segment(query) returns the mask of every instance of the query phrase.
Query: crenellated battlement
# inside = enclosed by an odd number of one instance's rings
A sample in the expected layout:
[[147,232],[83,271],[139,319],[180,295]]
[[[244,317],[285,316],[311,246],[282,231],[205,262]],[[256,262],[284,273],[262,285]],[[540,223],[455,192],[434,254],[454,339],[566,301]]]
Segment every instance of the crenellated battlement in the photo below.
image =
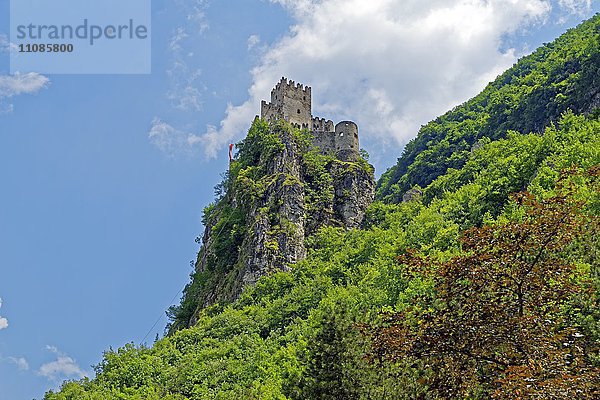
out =
[[313,117],[311,107],[311,87],[282,77],[271,92],[271,102],[261,101],[261,118],[271,121],[282,119],[299,128],[309,130],[313,133],[315,145],[321,148],[324,153],[333,153],[340,159],[346,161],[352,161],[357,159],[359,153],[358,128],[355,123],[348,121],[334,125],[333,121],[318,117]]
[[317,117],[313,117],[312,122],[312,131],[315,132],[333,132],[334,130],[334,124],[332,120],[327,120],[324,118]]
[[292,80],[287,81],[289,80],[283,76],[278,84],[277,82],[275,87],[271,93],[273,94],[278,91],[282,91],[286,90],[287,91],[292,90],[300,92],[304,95],[309,95],[311,92],[311,87],[302,85],[301,83],[296,83]]

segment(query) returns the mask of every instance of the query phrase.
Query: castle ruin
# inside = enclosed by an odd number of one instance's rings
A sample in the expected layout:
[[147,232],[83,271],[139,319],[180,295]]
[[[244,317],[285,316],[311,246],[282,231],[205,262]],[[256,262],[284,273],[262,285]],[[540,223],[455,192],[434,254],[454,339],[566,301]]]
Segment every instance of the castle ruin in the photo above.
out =
[[339,159],[343,161],[357,161],[359,154],[358,126],[353,121],[342,121],[334,126],[333,121],[322,118],[312,116],[311,103],[311,87],[300,84],[282,77],[280,81],[271,92],[271,100],[268,104],[264,99],[261,103],[261,118],[270,121],[282,119],[288,122],[293,126],[302,129],[309,129],[314,137],[314,144],[322,149],[323,153],[332,153]]

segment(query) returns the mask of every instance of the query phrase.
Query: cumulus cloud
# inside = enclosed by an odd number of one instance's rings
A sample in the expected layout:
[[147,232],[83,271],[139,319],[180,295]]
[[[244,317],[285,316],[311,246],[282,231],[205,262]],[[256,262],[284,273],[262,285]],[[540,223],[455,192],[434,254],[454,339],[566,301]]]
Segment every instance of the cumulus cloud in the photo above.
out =
[[34,94],[48,86],[50,82],[48,78],[44,76],[34,72],[30,73],[9,75],[0,75],[0,112],[11,112],[13,109],[13,105],[8,100],[13,97],[24,94]]
[[257,46],[260,42],[261,40],[259,35],[254,34],[250,36],[249,36],[247,40],[247,46],[248,50],[250,50]]
[[591,11],[592,7],[592,0],[559,0],[558,2],[561,8],[565,9],[573,14],[582,15],[587,13]]
[[187,153],[192,154],[196,146],[208,140],[192,133],[187,133],[176,128],[156,117],[152,122],[152,125],[148,133],[148,137],[151,143],[168,156],[172,157],[178,154]]
[[313,86],[313,113],[336,120],[351,118],[359,123],[362,135],[383,145],[395,144],[399,147],[415,135],[420,125],[476,94],[502,71],[514,63],[519,54],[515,49],[501,50],[502,38],[523,28],[544,22],[551,10],[550,2],[542,0],[434,0],[425,2],[418,0],[382,0],[366,2],[361,0],[270,0],[286,8],[295,20],[288,34],[268,49],[252,72],[253,81],[244,104],[228,107],[226,115],[217,130],[208,130],[204,136],[211,145],[204,149],[210,157],[219,148],[242,135],[249,122],[258,111],[260,100],[266,98],[274,85],[283,75]]
[[82,378],[88,375],[86,372],[81,369],[74,359],[63,353],[60,350],[53,346],[46,346],[46,349],[56,355],[56,360],[43,364],[38,371],[38,374],[50,380],[55,381],[70,378]]
[[186,1],[176,0],[175,3],[186,16],[184,24],[176,28],[169,42],[170,59],[171,65],[167,72],[169,80],[169,88],[166,97],[171,101],[173,108],[185,111],[201,111],[203,106],[202,95],[206,88],[199,79],[201,75],[201,70],[192,68],[187,60],[195,54],[186,51],[185,41],[196,41],[209,27],[205,12],[207,1],[203,0]]
[[0,34],[0,53],[10,53],[15,51],[19,48],[13,43],[11,43],[7,35],[5,34]]
[[23,371],[28,370],[29,370],[29,364],[27,360],[23,357],[7,357],[7,360],[13,364],[17,366],[18,369]]
[[[7,328],[9,324],[8,325],[8,320],[5,318],[0,316],[0,330],[6,329]],[[0,298],[0,309],[2,306],[2,302],[3,304],[2,298]]]
[[[268,0],[286,9],[294,20],[287,33],[273,44],[263,46],[258,35],[249,36],[247,44],[249,50],[261,44],[260,59],[251,71],[252,80],[245,103],[227,106],[225,117],[217,126],[208,125],[205,132],[193,134],[194,142],[200,144],[207,157],[213,157],[229,143],[242,137],[254,115],[259,113],[260,100],[267,99],[273,86],[284,76],[313,87],[313,114],[335,120],[352,119],[359,124],[362,139],[366,139],[374,154],[382,154],[388,151],[398,154],[406,142],[415,136],[420,126],[478,93],[499,74],[512,65],[528,48],[510,48],[506,38],[545,24],[551,17],[554,4],[558,17],[591,10],[591,0],[398,0]],[[190,134],[175,135],[186,141]]]

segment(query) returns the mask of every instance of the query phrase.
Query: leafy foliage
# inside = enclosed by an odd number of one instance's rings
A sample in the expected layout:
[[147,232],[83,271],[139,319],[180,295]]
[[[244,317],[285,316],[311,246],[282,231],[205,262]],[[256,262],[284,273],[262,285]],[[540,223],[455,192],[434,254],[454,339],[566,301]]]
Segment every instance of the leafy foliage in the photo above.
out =
[[[441,398],[510,398],[537,398],[544,399],[565,398],[594,399],[600,397],[600,367],[590,355],[598,354],[598,343],[583,332],[564,310],[577,294],[590,296],[592,302],[598,304],[600,300],[590,281],[575,281],[576,266],[565,258],[564,251],[582,232],[582,227],[598,226],[580,213],[582,205],[570,195],[559,193],[546,200],[536,201],[532,195],[525,193],[515,197],[516,202],[524,205],[525,213],[518,221],[467,230],[461,239],[463,254],[441,263],[411,254],[400,259],[414,274],[432,276],[434,283],[434,294],[425,301],[430,307],[411,306],[405,311],[388,316],[386,326],[371,329],[373,337],[373,357],[396,360],[411,357],[426,362],[434,372],[425,384]],[[600,169],[595,169],[596,177],[600,175]],[[600,189],[597,181],[594,190]]]
[[[245,290],[235,303],[221,303],[198,311],[196,306],[212,288],[227,284],[228,275],[234,273],[251,222],[246,211],[270,186],[275,178],[296,186],[287,176],[272,176],[269,168],[275,157],[285,151],[278,136],[263,122],[256,119],[221,187],[223,196],[205,210],[203,220],[215,239],[201,250],[197,258],[208,260],[206,272],[196,272],[180,305],[171,310],[174,330],[151,347],[130,345],[105,353],[94,378],[65,383],[58,392],[47,392],[46,400],[85,399],[432,399],[450,398],[581,399],[597,397],[600,337],[600,192],[597,185],[600,160],[600,124],[598,113],[580,114],[598,78],[589,75],[597,53],[592,40],[598,16],[522,61],[472,102],[432,123],[407,150],[415,160],[402,181],[385,181],[400,169],[386,175],[381,188],[399,185],[385,194],[387,200],[398,200],[401,185],[419,184],[423,195],[405,203],[377,202],[371,205],[362,228],[351,230],[330,226],[316,230],[307,240],[308,256],[285,272],[275,271]],[[303,149],[301,165],[307,178],[304,188],[311,212],[318,213],[331,195],[331,168],[338,161],[311,149],[309,133],[291,130],[283,124],[276,128],[292,135],[294,145]],[[266,204],[260,211],[275,219],[277,229],[286,230],[286,223],[278,218],[276,205]],[[544,66],[546,72],[529,89],[517,90]],[[514,126],[522,116],[548,108],[548,113]],[[494,115],[499,116],[503,103],[505,119],[487,123]],[[566,94],[557,107],[552,92]],[[184,330],[192,316],[196,316],[194,326]],[[344,168],[368,168],[358,162]],[[228,198],[235,186],[237,199]],[[561,69],[569,62],[574,63],[568,71]],[[471,153],[471,141],[479,142]]]

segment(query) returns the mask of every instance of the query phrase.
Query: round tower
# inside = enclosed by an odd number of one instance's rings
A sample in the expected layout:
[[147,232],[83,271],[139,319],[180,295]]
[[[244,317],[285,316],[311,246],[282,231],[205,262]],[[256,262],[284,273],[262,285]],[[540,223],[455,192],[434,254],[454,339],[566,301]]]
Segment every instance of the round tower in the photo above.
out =
[[335,127],[335,152],[337,158],[343,161],[355,161],[358,159],[359,151],[359,144],[358,127],[353,121],[341,121]]

